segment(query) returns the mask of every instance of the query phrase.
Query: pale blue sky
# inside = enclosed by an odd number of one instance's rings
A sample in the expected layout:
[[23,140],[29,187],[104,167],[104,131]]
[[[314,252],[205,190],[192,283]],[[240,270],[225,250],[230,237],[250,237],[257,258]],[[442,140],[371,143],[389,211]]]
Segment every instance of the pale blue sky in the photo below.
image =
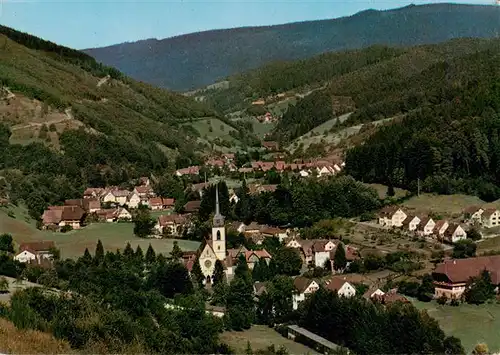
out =
[[[119,1],[105,0],[1,0],[0,24],[33,34],[56,43],[79,49],[109,45],[129,41],[151,38],[164,38],[196,31],[244,26],[279,24],[289,22],[342,17],[370,8],[379,9],[388,9],[407,5],[411,3],[417,4],[443,2],[451,1],[428,1],[373,0],[283,0],[279,1],[267,0],[242,1],[238,0],[213,1],[203,0],[171,0],[141,1],[123,0]],[[492,4],[495,0],[470,0],[466,1],[456,0],[457,3]]]

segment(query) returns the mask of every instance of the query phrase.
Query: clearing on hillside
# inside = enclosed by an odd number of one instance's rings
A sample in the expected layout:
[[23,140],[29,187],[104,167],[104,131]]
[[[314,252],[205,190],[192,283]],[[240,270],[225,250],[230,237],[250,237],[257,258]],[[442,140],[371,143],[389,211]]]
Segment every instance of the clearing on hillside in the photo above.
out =
[[242,331],[226,331],[221,336],[221,341],[229,345],[238,354],[244,354],[247,347],[247,342],[250,342],[253,351],[265,349],[273,344],[277,350],[280,346],[284,346],[290,354],[318,354],[317,352],[306,346],[284,337],[273,329],[263,325],[253,325],[250,329]]
[[450,218],[456,218],[461,216],[465,208],[474,205],[482,206],[487,204],[477,197],[473,196],[457,194],[453,195],[445,195],[423,194],[419,196],[415,196],[403,203],[403,206],[410,210],[413,210],[415,214],[421,214],[432,213]]
[[[133,233],[133,223],[97,223],[91,224],[79,230],[75,230],[65,233],[43,231],[36,229],[34,221],[28,217],[25,209],[13,206],[7,207],[0,208],[0,234],[5,233],[11,233],[16,243],[44,240],[54,241],[56,245],[61,251],[62,258],[75,258],[81,256],[87,247],[91,253],[93,253],[98,240],[102,241],[105,250],[115,251],[118,249],[123,250],[128,242],[135,249],[139,244],[145,253],[150,243],[157,253],[169,254],[173,246],[174,239],[144,239],[136,237]],[[180,248],[185,251],[195,250],[199,247],[200,243],[195,241],[183,240],[178,240]],[[8,211],[14,212],[14,218],[7,215]]]

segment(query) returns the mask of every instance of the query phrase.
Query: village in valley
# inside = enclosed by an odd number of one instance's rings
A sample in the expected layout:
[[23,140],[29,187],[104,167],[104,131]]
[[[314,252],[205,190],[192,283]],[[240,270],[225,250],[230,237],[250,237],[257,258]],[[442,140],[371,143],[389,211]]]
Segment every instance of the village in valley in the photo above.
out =
[[[495,230],[500,224],[500,211],[490,206],[468,206],[460,213],[443,217],[434,212],[424,213],[394,202],[403,200],[385,199],[385,206],[364,216],[349,219],[323,220],[308,228],[297,228],[292,220],[283,225],[260,224],[255,221],[242,222],[221,213],[219,198],[220,182],[241,179],[239,184],[227,189],[225,198],[233,210],[242,201],[241,181],[254,177],[246,187],[250,196],[276,193],[279,185],[266,183],[268,174],[293,175],[298,179],[313,179],[318,181],[340,177],[344,166],[342,160],[285,163],[284,161],[251,162],[248,167],[235,169],[233,153],[207,160],[205,165],[176,170],[172,178],[185,181],[185,191],[181,201],[172,196],[160,196],[155,193],[155,177],[140,177],[129,189],[117,186],[86,188],[80,199],[66,200],[63,205],[49,206],[42,215],[39,227],[47,233],[62,234],[82,230],[93,224],[134,224],[137,216],[146,213],[151,222],[149,232],[144,238],[164,240],[193,238],[199,231],[199,214],[205,194],[214,194],[210,201],[215,201],[209,221],[210,231],[202,240],[198,250],[184,250],[177,256],[189,273],[200,272],[203,286],[212,291],[217,273],[222,272],[227,283],[231,283],[241,257],[255,275],[263,274],[263,269],[293,267],[282,263],[294,262],[277,255],[287,250],[300,261],[291,273],[293,284],[292,310],[297,310],[302,302],[322,287],[343,297],[361,297],[387,306],[395,302],[412,303],[417,299],[437,300],[442,304],[463,300],[471,279],[479,277],[484,269],[489,270],[494,283],[500,270],[500,255],[476,256],[476,252],[465,251],[462,256],[456,251],[458,244],[464,243],[462,250],[473,240],[478,243],[495,236]],[[23,263],[50,267],[57,244],[49,240],[21,242],[13,259]],[[269,291],[269,279],[255,276],[253,290],[257,300]],[[223,305],[207,305],[207,310],[219,316],[225,315]],[[215,179],[207,180],[207,174]]]

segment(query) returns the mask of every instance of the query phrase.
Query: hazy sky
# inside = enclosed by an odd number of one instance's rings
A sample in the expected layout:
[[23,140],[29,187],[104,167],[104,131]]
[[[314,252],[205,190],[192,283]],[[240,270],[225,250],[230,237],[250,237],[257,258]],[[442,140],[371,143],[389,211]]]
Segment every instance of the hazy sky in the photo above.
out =
[[[448,2],[432,0],[423,1],[377,0],[273,0],[227,0],[223,1],[193,0],[135,0],[119,0],[0,0],[0,24],[33,34],[48,40],[78,49],[109,45],[129,41],[151,38],[165,38],[181,34],[211,29],[229,28],[243,26],[277,24],[298,21],[333,18],[349,15],[368,8],[386,9],[413,4]],[[457,3],[492,4],[495,0],[456,0]]]

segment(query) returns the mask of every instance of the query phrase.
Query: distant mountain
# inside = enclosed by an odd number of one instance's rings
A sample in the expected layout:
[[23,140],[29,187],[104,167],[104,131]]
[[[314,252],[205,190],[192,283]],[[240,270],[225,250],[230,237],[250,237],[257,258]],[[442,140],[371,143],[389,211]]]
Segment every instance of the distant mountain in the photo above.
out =
[[351,16],[337,19],[304,22],[264,27],[250,27],[194,33],[161,40],[151,39],[130,43],[124,43],[102,48],[88,49],[84,51],[106,65],[115,67],[131,77],[162,87],[177,90],[188,90],[205,86],[230,75],[258,67],[272,61],[303,59],[325,52],[361,48],[377,44],[400,46],[437,43],[455,38],[466,37],[486,38],[496,36],[499,29],[500,17],[500,7],[485,5],[431,4],[417,6],[413,5],[397,9],[385,11],[367,10]]

